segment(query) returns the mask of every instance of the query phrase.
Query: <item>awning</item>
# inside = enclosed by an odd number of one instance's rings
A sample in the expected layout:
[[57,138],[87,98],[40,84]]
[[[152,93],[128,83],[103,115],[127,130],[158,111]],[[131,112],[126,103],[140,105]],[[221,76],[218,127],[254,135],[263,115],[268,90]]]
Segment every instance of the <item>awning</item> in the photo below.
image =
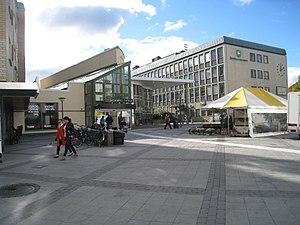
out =
[[12,103],[14,110],[26,110],[29,103],[30,97],[36,97],[38,94],[38,88],[37,83],[33,83],[13,82],[0,82],[0,96],[9,101]]
[[154,90],[155,89],[166,88],[178,85],[193,83],[196,81],[188,79],[183,79],[165,78],[160,78],[136,77],[132,77],[131,79],[131,83],[137,85],[143,86],[145,88]]
[[202,108],[211,109],[236,108],[249,108],[256,107],[254,108],[260,107],[264,108],[268,107],[275,108],[279,107],[284,108],[287,106],[287,100],[275,95],[260,88],[242,87],[220,98],[213,102],[212,102]]

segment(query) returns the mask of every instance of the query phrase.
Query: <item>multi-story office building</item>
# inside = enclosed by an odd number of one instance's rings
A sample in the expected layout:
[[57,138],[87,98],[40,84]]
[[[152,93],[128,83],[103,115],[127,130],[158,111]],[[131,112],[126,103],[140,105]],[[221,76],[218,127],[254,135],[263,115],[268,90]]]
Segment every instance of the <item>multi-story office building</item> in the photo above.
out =
[[191,117],[198,120],[203,114],[201,107],[211,101],[215,100],[236,89],[242,86],[262,88],[270,92],[285,98],[287,94],[287,69],[286,51],[283,49],[224,36],[199,46],[193,49],[173,54],[163,58],[158,57],[149,64],[137,68],[132,71],[132,77],[143,77],[154,78],[159,77],[164,78],[187,79],[192,79],[196,82],[186,85],[179,85],[168,88],[161,88],[153,91],[153,105],[154,109],[161,108],[168,110],[173,109],[181,103],[185,103],[186,113]]

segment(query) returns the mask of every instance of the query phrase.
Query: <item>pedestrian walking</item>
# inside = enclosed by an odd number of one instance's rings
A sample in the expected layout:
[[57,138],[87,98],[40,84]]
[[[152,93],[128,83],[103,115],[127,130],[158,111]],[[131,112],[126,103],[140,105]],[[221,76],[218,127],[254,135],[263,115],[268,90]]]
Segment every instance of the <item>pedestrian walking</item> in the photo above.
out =
[[66,125],[65,126],[65,132],[66,142],[64,154],[60,159],[61,160],[65,160],[68,150],[69,149],[71,149],[73,153],[74,158],[75,157],[79,156],[78,155],[75,149],[75,148],[72,143],[72,138],[73,138],[75,134],[75,130],[74,126],[69,117],[65,116],[63,119]]
[[65,142],[64,127],[65,125],[63,121],[62,120],[58,120],[58,124],[57,129],[55,141],[57,142],[57,146],[56,155],[52,158],[57,158],[59,157],[60,149],[61,145],[65,145],[66,141]]
[[118,122],[119,130],[122,130],[122,126],[123,120],[121,112],[118,117]]
[[100,124],[102,128],[103,129],[104,129],[106,124],[106,120],[104,116],[102,116],[100,120]]
[[164,129],[168,128],[167,127],[168,125],[171,130],[172,128],[170,122],[170,116],[167,114],[166,113],[165,120],[165,125]]
[[107,113],[106,121],[107,127],[107,129],[112,129],[112,127],[113,119],[109,113]]

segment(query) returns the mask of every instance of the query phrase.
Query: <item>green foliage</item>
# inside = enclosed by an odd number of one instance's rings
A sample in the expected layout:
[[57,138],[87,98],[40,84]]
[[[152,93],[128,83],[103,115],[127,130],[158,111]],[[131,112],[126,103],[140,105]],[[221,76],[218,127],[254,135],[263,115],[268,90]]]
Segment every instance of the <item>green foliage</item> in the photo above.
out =
[[188,134],[204,135],[211,135],[215,134],[215,129],[213,128],[205,128],[207,129],[203,128],[193,127],[194,128],[190,128],[188,132],[190,133]]
[[153,119],[156,120],[162,119],[164,118],[166,114],[171,114],[171,113],[163,109],[157,109],[153,114]]
[[300,81],[298,81],[294,84],[293,85],[291,88],[291,91],[294,92],[300,92]]

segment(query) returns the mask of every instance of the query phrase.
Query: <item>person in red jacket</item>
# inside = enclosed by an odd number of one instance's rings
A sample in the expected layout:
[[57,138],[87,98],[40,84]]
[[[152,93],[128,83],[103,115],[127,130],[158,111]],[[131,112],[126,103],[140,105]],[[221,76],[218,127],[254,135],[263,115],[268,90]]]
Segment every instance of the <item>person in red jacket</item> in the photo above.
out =
[[59,158],[59,154],[61,145],[65,145],[66,144],[64,130],[65,124],[62,120],[58,120],[58,124],[57,129],[56,136],[55,140],[57,141],[57,151],[55,156],[53,157],[55,158]]

